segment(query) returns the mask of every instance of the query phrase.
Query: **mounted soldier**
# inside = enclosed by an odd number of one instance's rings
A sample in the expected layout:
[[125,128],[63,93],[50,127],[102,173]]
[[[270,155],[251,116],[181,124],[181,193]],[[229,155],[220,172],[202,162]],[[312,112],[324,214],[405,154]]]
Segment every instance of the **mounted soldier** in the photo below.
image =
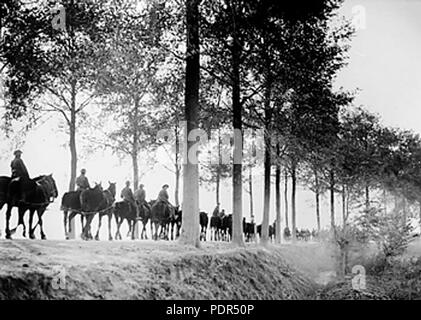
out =
[[167,204],[168,205],[170,205],[169,200],[168,190],[169,186],[166,184],[165,184],[160,191],[158,195],[158,197],[157,201],[163,202]]
[[86,176],[86,169],[82,169],[81,171],[81,175],[76,179],[77,191],[81,191],[89,189],[90,187],[88,179]]
[[17,202],[21,201],[24,202],[26,197],[26,193],[35,188],[36,183],[30,179],[28,171],[21,157],[23,151],[17,150],[14,153],[15,158],[11,161],[11,182],[9,186],[9,195],[13,200]]
[[150,205],[147,203],[146,198],[146,192],[143,184],[139,184],[139,189],[135,191],[134,196],[136,203],[140,206],[146,206],[150,211]]
[[137,213],[138,212],[134,197],[133,192],[130,187],[130,181],[126,181],[126,186],[121,192],[121,198],[125,201],[129,203],[130,205],[131,210],[132,210]]
[[219,217],[220,211],[220,203],[217,203],[217,204],[213,212],[212,216],[215,217]]
[[18,179],[20,178],[29,180],[29,174],[27,169],[22,159],[21,160],[22,151],[18,150],[17,149],[14,153],[15,158],[13,159],[11,163],[12,179]]

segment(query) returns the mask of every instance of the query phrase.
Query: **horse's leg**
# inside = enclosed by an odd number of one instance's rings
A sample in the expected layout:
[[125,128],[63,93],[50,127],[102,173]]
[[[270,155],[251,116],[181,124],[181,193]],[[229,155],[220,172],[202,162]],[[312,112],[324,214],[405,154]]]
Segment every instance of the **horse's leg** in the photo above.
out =
[[87,227],[88,225],[87,231],[87,235],[89,240],[93,240],[93,235],[92,237],[91,229],[92,225],[91,224],[95,216],[95,214],[90,215],[87,219]]
[[127,218],[127,222],[129,229],[127,234],[126,237],[130,237],[130,235],[132,231],[132,225],[130,220],[128,219]]
[[33,223],[33,219],[35,211],[34,209],[30,209],[29,222],[29,238],[31,239],[35,239],[34,230],[32,228]]
[[73,211],[70,211],[70,213],[67,218],[67,226],[68,224],[67,230],[68,230],[65,235],[67,241],[70,237],[71,232],[72,234],[72,221],[75,217],[77,213]]
[[88,240],[89,238],[88,234],[89,226],[89,216],[86,217],[86,222],[82,230],[82,239],[84,240]]
[[42,240],[46,240],[46,236],[43,229],[43,222],[42,217],[46,209],[47,208],[39,208],[37,211],[39,221],[38,222],[38,223],[40,227],[40,235]]
[[103,215],[99,214],[99,220],[97,232],[95,237],[95,241],[96,239],[98,242],[99,238],[99,234],[102,223],[102,219]]
[[156,240],[154,241],[158,240],[158,222],[153,222],[153,229],[154,227],[153,234],[153,240]]
[[120,231],[121,224],[123,223],[123,218],[119,217],[116,216],[117,229],[115,238],[117,239],[115,240],[122,240],[122,237]]
[[10,220],[11,216],[12,206],[8,204],[7,206],[6,217],[6,239],[12,239],[11,235],[10,226]]
[[65,210],[63,212],[64,218],[63,216],[64,228],[65,238],[68,239],[67,221],[68,219],[68,212],[69,211]]
[[81,229],[83,233],[84,228],[84,224],[85,216],[82,214],[81,213],[80,219],[81,225]]
[[23,227],[22,237],[26,237],[26,226],[24,222],[24,215],[27,209],[22,207],[18,207],[18,223],[16,227],[11,230],[11,233],[14,234],[19,226],[22,225]]
[[108,229],[109,237],[109,241],[112,241],[113,240],[111,226],[112,219],[112,215],[111,211],[108,215]]
[[144,239],[145,225],[143,219],[142,221],[142,230],[140,235],[140,239],[143,240]]
[[139,221],[136,220],[132,221],[132,234],[131,239],[134,240],[135,240],[135,235],[136,225],[138,222]]
[[150,236],[151,234],[151,238],[153,241],[154,237],[153,228],[153,224],[152,220],[149,221],[150,225],[151,232]]

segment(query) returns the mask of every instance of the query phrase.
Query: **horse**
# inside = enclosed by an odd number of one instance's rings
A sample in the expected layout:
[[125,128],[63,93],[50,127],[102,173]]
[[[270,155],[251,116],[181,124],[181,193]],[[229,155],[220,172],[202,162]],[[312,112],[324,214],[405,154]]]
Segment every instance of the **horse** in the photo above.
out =
[[[151,217],[151,209],[150,211],[151,204],[149,204],[149,209],[148,206],[145,204],[139,203],[139,201],[136,201],[136,204],[138,208],[139,214],[139,218],[142,222],[142,229],[140,237],[142,240],[145,239],[147,240],[148,238],[147,237],[146,226]],[[151,235],[152,233],[152,222],[151,224]]]
[[[276,232],[276,222],[273,222],[268,228],[268,235],[269,241],[273,242],[275,240]],[[258,235],[261,240],[262,234],[262,224],[258,225],[256,229]]]
[[[67,192],[63,195],[61,205],[61,209],[64,214],[64,225],[65,237],[68,241],[69,237],[70,239],[69,234],[72,232],[71,227],[71,222],[76,215],[81,213],[81,206],[80,197],[82,190],[74,191]],[[85,216],[81,215],[81,225],[83,230],[84,224],[84,217]],[[70,215],[68,214],[70,210]]]
[[[54,199],[58,197],[58,190],[55,181],[52,176],[52,174],[48,175],[43,175],[31,180],[27,187],[25,187],[25,201],[17,201],[18,194],[20,197],[22,187],[19,181],[11,180],[9,184],[9,192],[7,197],[6,228],[6,238],[10,239],[20,225],[23,225],[23,236],[26,237],[26,227],[24,221],[24,216],[26,211],[30,210],[29,227],[29,236],[31,240],[35,238],[34,232],[37,226],[40,225],[40,231],[41,239],[45,240],[46,236],[43,229],[43,224],[42,217],[49,204],[54,201]],[[18,207],[19,218],[17,227],[10,230],[10,225],[11,211],[13,207]],[[37,211],[38,221],[34,228],[32,228],[34,212]],[[2,179],[3,184],[8,179]]]
[[102,219],[106,214],[108,217],[108,227],[109,241],[113,240],[111,232],[111,224],[113,212],[112,207],[115,201],[116,191],[116,183],[113,183],[109,182],[109,187],[105,191],[104,189],[103,194],[107,202],[107,208],[104,209],[99,212],[99,218],[98,229],[95,238],[95,240],[99,241],[99,236],[100,230],[102,223]]
[[[169,223],[172,218],[175,214],[174,212],[174,208],[170,205],[162,201],[154,201],[154,202],[151,208],[151,222],[154,226],[153,240],[157,240],[162,237],[167,240],[169,240],[168,235],[169,227]],[[159,229],[159,234],[158,232]]]
[[0,178],[0,211],[7,202],[7,198],[9,185],[11,181],[11,179],[10,177],[2,176]]
[[[86,240],[93,239],[89,234],[91,223],[96,213],[100,214],[106,212],[109,214],[109,212],[112,212],[114,199],[115,198],[107,196],[107,192],[102,189],[101,185],[96,185],[95,187],[82,191],[80,196],[81,206],[81,213],[86,215],[86,223],[82,230],[82,239]],[[112,195],[112,186],[111,185],[108,190]]]
[[254,240],[255,238],[255,223],[253,222],[246,222],[246,220],[247,219],[243,218],[243,230],[246,242],[249,242]]
[[[174,214],[170,219],[170,236],[171,240],[174,240],[179,237],[181,228],[182,218],[182,211],[179,206],[176,206],[174,209]],[[175,237],[174,234],[174,229],[176,229],[175,232]]]
[[200,231],[200,240],[206,241],[207,228],[209,220],[208,216],[206,212],[201,212],[199,213]]
[[131,235],[132,240],[136,239],[135,238],[135,226],[138,217],[136,208],[133,208],[129,202],[125,201],[115,203],[114,214],[117,226],[117,230],[115,235],[115,239],[118,240],[118,239],[122,240],[122,237],[120,233],[120,228],[122,224],[126,219],[129,227],[129,230],[127,236]]
[[221,225],[222,221],[220,217],[216,215],[213,215],[210,220],[210,224],[211,232],[210,240],[216,241],[220,240],[220,235]]
[[224,215],[221,219],[222,240],[229,241],[231,240],[232,236],[232,214],[228,214],[230,215]]

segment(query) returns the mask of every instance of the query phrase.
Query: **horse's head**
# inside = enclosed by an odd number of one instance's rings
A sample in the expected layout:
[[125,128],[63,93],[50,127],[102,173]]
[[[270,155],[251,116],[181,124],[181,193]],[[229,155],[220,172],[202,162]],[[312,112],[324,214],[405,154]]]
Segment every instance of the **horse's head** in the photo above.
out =
[[103,191],[102,182],[98,183],[96,182],[94,187],[91,189],[95,191],[99,191],[101,192]]
[[115,199],[116,191],[116,183],[108,182],[109,184],[108,190],[112,195]]
[[58,196],[58,189],[55,181],[52,174],[48,175],[45,175],[38,178],[40,179],[34,179],[41,185],[42,185],[45,190],[46,193],[49,198],[57,198]]

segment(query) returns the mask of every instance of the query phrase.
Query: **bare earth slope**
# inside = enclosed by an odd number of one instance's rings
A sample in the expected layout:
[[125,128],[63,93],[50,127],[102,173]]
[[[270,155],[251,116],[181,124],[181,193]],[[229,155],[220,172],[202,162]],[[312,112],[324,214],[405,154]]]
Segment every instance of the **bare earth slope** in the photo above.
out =
[[[328,254],[317,264],[315,256],[322,253],[310,244],[301,248],[285,246],[264,249],[251,244],[243,249],[233,248],[229,244],[215,243],[204,243],[202,250],[181,246],[174,242],[131,241],[107,242],[56,241],[0,240],[0,299],[304,299],[312,297],[317,286],[310,278],[315,278],[319,274],[332,269]],[[295,261],[290,266],[286,261]]]

